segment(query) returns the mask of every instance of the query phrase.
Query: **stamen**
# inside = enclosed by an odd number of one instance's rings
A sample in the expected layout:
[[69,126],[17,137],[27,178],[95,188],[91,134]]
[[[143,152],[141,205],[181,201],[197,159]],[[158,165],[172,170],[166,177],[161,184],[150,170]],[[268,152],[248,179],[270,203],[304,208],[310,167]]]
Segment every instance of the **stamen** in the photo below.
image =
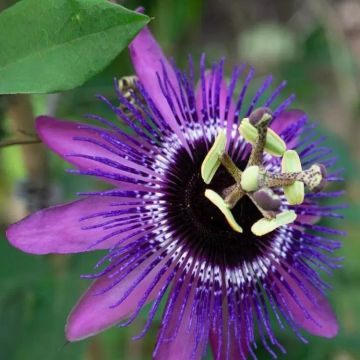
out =
[[220,160],[222,164],[227,170],[232,177],[233,177],[237,184],[240,184],[242,175],[242,171],[238,168],[227,153],[223,153],[220,157]]
[[257,127],[258,124],[265,121],[268,125],[268,122],[272,120],[273,116],[273,114],[270,108],[264,107],[260,107],[251,112],[250,116],[249,114],[249,119],[250,123],[256,127]]
[[[304,189],[304,183],[300,181],[295,181],[292,185],[284,186],[284,193],[286,198],[291,205],[299,205],[303,203],[305,194]],[[287,150],[282,159],[282,173],[301,172],[302,170],[301,162],[299,156],[296,151],[292,150]]]
[[327,173],[326,168],[324,165],[320,164],[314,164],[307,170],[303,172],[299,178],[302,182],[303,181],[310,191],[317,192],[321,191],[325,186],[326,184],[326,179]]
[[205,197],[207,198],[222,212],[232,229],[237,232],[242,233],[243,231],[241,227],[236,221],[233,216],[233,215],[225,202],[221,196],[214,191],[210,189],[206,189],[205,193]]
[[[264,217],[252,225],[251,231],[256,235],[261,236],[270,232],[281,226],[291,223],[296,219],[295,211],[289,211],[278,213],[281,203],[281,198],[270,189],[282,187],[286,198],[291,205],[298,205],[303,203],[305,195],[304,184],[312,191],[320,191],[325,185],[326,169],[323,165],[315,164],[309,169],[303,172],[299,156],[295,150],[286,150],[286,144],[277,133],[267,127],[273,116],[270,109],[263,107],[252,112],[248,118],[243,119],[239,127],[240,134],[253,145],[249,160],[244,171],[240,170],[226,152],[226,133],[224,129],[220,129],[219,133],[213,145],[201,165],[201,175],[206,185],[210,183],[219,168],[222,164],[235,181],[233,185],[221,190],[219,194],[209,189],[205,190],[205,195],[224,215],[231,228],[239,233],[243,231],[234,218],[231,210],[246,194]],[[281,173],[273,173],[265,169],[263,165],[263,152],[279,157],[283,155]]]
[[258,133],[255,144],[252,149],[248,162],[247,167],[254,165],[259,165],[260,167],[263,163],[263,159],[264,151],[266,144],[266,138],[268,129],[268,125],[272,119],[272,113],[265,108],[260,108],[250,113],[249,120],[250,124],[254,125]]
[[261,179],[259,179],[259,182],[260,186],[265,186],[271,188],[279,188],[291,185],[296,181],[300,173],[296,172],[297,173],[276,173],[264,172],[262,175]]
[[221,163],[220,157],[224,153],[226,146],[226,132],[224,129],[220,129],[217,137],[213,145],[207,154],[201,166],[201,174],[203,181],[207,184],[209,184],[214,176],[219,167],[220,167]]
[[[266,139],[264,149],[264,151],[275,157],[281,157],[286,150],[286,145],[279,135],[271,129],[267,127]],[[245,140],[254,145],[256,144],[259,134],[257,129],[250,123],[249,118],[244,118],[241,122],[239,129],[240,134],[244,137]]]
[[259,219],[256,223],[255,222],[251,228],[251,230],[254,234],[258,236],[262,236],[273,231],[278,228],[285,225],[292,223],[296,220],[297,214],[292,210],[284,212],[283,212],[276,215],[276,217],[270,220],[265,218]]
[[308,169],[304,171],[296,172],[289,172],[278,174],[271,173],[266,171],[261,178],[261,171],[260,176],[258,180],[260,186],[266,186],[271,188],[278,187],[284,187],[288,186],[293,185],[295,181],[299,181],[303,183],[308,187],[310,191],[317,192],[322,190],[326,184],[326,169],[324,165],[320,164],[314,164]]

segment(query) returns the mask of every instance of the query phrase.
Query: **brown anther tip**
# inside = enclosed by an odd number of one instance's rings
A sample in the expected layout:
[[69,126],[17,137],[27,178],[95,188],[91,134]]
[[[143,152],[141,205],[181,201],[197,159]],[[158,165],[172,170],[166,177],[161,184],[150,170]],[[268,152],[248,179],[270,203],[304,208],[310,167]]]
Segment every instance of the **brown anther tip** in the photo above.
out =
[[270,211],[275,211],[279,209],[281,205],[281,200],[271,189],[267,188],[262,188],[254,193],[253,196],[254,199],[257,203],[263,210]]
[[327,170],[325,166],[326,165],[320,164],[316,164],[319,166],[322,178],[325,179],[327,178]]
[[327,184],[327,180],[326,179],[327,175],[327,171],[326,167],[322,164],[316,164],[320,167],[319,168],[321,175],[322,178],[320,182],[313,190],[313,192],[318,192],[323,190]]
[[256,125],[263,117],[266,114],[270,115],[270,117],[273,117],[273,114],[270,108],[264,107],[260,107],[252,112],[249,117],[249,121],[252,125]]

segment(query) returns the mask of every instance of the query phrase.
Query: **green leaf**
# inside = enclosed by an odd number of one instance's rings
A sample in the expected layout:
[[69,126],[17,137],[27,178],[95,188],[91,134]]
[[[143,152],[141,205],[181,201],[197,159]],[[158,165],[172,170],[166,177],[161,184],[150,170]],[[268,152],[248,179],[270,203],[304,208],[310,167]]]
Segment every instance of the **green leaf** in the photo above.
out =
[[128,10],[122,7],[103,0],[23,0],[0,14],[0,78],[0,93],[45,93],[68,90],[81,85],[87,80],[105,68],[149,20],[147,16]]

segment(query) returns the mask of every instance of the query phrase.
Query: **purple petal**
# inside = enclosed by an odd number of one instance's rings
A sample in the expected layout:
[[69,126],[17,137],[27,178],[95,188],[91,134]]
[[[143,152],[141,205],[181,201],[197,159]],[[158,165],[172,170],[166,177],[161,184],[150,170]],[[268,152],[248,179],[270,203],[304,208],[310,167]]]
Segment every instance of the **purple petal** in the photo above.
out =
[[193,301],[189,299],[182,299],[187,302],[185,310],[182,317],[180,327],[178,325],[180,309],[182,304],[174,307],[173,312],[171,316],[170,323],[166,330],[166,335],[174,334],[175,329],[178,327],[176,337],[172,338],[168,341],[162,341],[157,350],[153,360],[187,360],[191,359],[196,360],[201,360],[201,344],[198,345],[198,350],[193,354],[194,349],[196,345],[196,340],[197,336],[196,329],[197,315],[191,313]]
[[[212,80],[212,92],[211,90],[212,97],[211,102],[208,97],[210,84],[212,78],[217,75],[212,74],[210,70],[205,72],[205,88],[207,104],[207,108],[216,102],[215,95],[216,97],[216,82]],[[225,115],[227,95],[227,85],[224,79],[222,79],[220,89],[219,95],[219,99],[220,119],[225,120]],[[203,102],[203,91],[201,81],[200,79],[196,87],[196,94],[195,92],[196,100],[196,107],[199,119],[201,119],[203,115],[202,116]],[[235,111],[235,106],[232,100],[230,101],[227,118],[229,119],[233,119]]]
[[314,224],[315,224],[320,221],[321,217],[321,216],[306,215],[298,214],[297,217],[297,221],[301,223]]
[[129,46],[130,54],[134,68],[139,79],[143,85],[147,93],[151,95],[152,99],[164,118],[175,131],[178,127],[172,111],[166,100],[159,84],[157,74],[162,77],[163,71],[164,69],[167,75],[167,76],[175,91],[179,93],[178,88],[178,84],[175,72],[167,60],[160,47],[148,28],[144,27],[131,43]]
[[[88,251],[89,246],[105,235],[101,227],[82,231],[81,226],[90,226],[99,223],[99,219],[93,218],[87,220],[81,223],[80,218],[94,213],[104,211],[109,209],[109,204],[115,200],[103,197],[91,197],[66,204],[56,206],[41,210],[18,222],[12,225],[7,229],[6,234],[9,241],[12,245],[26,252],[37,254],[60,253],[74,253]],[[112,238],[96,245],[90,250],[105,249],[111,247],[116,241]]]
[[[200,360],[206,348],[208,342],[210,321],[208,321],[208,312],[203,312],[204,308],[209,309],[210,299],[203,298],[204,302],[201,304],[196,302],[200,300],[196,295],[195,287],[198,280],[196,272],[185,268],[184,272],[175,280],[166,305],[161,322],[161,326],[158,333],[157,342],[153,354],[154,360]],[[206,307],[205,303],[209,304]]]
[[[105,276],[93,282],[93,283],[77,303],[69,315],[65,331],[66,337],[69,341],[78,341],[96,334],[116,324],[125,318],[129,316],[136,310],[138,303],[142,298],[152,280],[163,264],[156,267],[143,279],[121,304],[115,307],[112,307],[126,292],[137,278],[144,270],[148,266],[151,261],[147,260],[140,265],[126,276],[120,283],[109,290],[103,291],[116,281],[116,276],[112,278]],[[147,299],[147,303],[153,300],[156,296],[164,282],[160,281],[152,291]]]
[[[270,126],[274,131],[280,135],[284,133],[285,131],[289,130],[291,126],[294,126],[300,121],[307,115],[301,110],[294,109],[292,110],[286,110],[281,112],[275,119]],[[298,141],[298,134],[293,134],[295,135],[287,143],[288,150],[294,148]]]
[[303,309],[298,304],[286,289],[284,286],[280,286],[279,288],[286,303],[296,324],[307,331],[311,334],[328,338],[331,338],[337,335],[338,331],[338,323],[334,312],[322,293],[303,278],[300,279],[304,287],[314,300],[312,302],[299,286],[289,275],[282,271],[282,275],[284,279],[289,285],[295,293],[299,301],[307,311],[311,318],[307,317]]
[[[220,354],[219,360],[241,360],[246,359],[249,351],[245,339],[245,334],[246,330],[245,326],[242,326],[241,339],[238,339],[235,334],[234,323],[226,322],[225,330],[224,328],[223,332],[224,336],[222,340],[221,349],[220,351],[219,346],[219,337],[217,332],[213,329],[211,330],[210,335],[210,343],[214,360],[217,359],[217,355]],[[228,336],[227,327],[230,326],[230,332],[229,347],[228,344]]]
[[[115,134],[104,129],[92,127],[100,132],[94,131],[84,127],[84,124],[61,120],[45,116],[41,116],[36,119],[36,124],[38,135],[47,146],[67,161],[82,170],[98,170],[104,173],[110,173],[121,176],[125,173],[112,164],[121,163],[121,165],[127,165],[137,170],[144,169],[137,164],[131,163],[119,155],[119,150],[108,144],[99,134],[102,133],[111,136],[116,140],[126,144],[128,141],[119,134]],[[101,177],[103,181],[107,181],[124,189],[134,187],[127,183],[119,180],[103,177]],[[106,159],[102,162],[93,159],[94,157]],[[85,141],[86,138],[91,141]]]

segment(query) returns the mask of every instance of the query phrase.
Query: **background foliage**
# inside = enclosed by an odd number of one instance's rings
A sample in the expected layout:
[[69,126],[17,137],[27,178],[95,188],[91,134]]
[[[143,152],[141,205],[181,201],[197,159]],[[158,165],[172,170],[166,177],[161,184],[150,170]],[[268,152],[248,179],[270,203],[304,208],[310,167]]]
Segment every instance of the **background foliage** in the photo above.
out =
[[3,12],[0,19],[0,28],[6,29],[0,33],[0,40],[2,51],[0,59],[0,93],[8,94],[25,93],[47,93],[66,90],[82,85],[85,81],[103,69],[128,43],[134,36],[149,20],[145,15],[129,11],[113,3],[101,0],[23,0]]
[[[344,168],[348,207],[343,212],[346,221],[328,220],[329,226],[344,227],[349,233],[339,254],[344,257],[343,268],[329,280],[334,288],[330,296],[341,325],[340,335],[331,341],[309,336],[310,344],[306,347],[285,331],[278,335],[289,352],[288,358],[296,360],[360,360],[360,240],[360,140],[360,6],[357,0],[330,1],[264,0],[242,1],[228,0],[163,0],[131,1],[120,2],[131,10],[140,5],[145,6],[147,14],[154,17],[151,27],[167,54],[172,55],[180,66],[184,66],[188,52],[198,59],[201,51],[207,52],[209,64],[222,56],[226,56],[226,68],[229,75],[233,64],[246,61],[255,65],[259,83],[268,72],[272,73],[277,82],[287,78],[289,91],[297,94],[296,106],[306,110],[328,136],[328,142]],[[156,323],[144,341],[134,342],[130,338],[139,332],[145,320],[145,313],[130,329],[114,328],[96,337],[75,344],[66,344],[63,332],[67,314],[76,300],[87,286],[87,282],[78,277],[91,269],[100,254],[82,254],[74,256],[56,256],[38,257],[21,253],[8,245],[1,231],[0,236],[0,359],[13,360],[99,360],[126,359],[137,360],[150,359],[156,332]],[[65,173],[67,165],[51,153],[43,151],[42,145],[0,148],[0,226],[2,230],[10,223],[23,217],[29,207],[37,207],[39,203],[55,203],[74,198],[75,191],[99,188],[100,184],[85,178],[75,177]],[[95,113],[106,115],[106,110],[93,98],[97,92],[114,99],[111,79],[133,73],[126,50],[118,56],[105,70],[76,89],[59,94],[32,96],[30,104],[35,114],[48,113],[75,120],[85,113]],[[18,129],[33,133],[32,125],[22,123],[22,117],[17,116],[16,107],[23,99],[1,96],[0,101],[0,140],[23,137]],[[0,0],[0,9],[8,6],[15,1]],[[269,355],[259,350],[259,359],[269,359]]]

